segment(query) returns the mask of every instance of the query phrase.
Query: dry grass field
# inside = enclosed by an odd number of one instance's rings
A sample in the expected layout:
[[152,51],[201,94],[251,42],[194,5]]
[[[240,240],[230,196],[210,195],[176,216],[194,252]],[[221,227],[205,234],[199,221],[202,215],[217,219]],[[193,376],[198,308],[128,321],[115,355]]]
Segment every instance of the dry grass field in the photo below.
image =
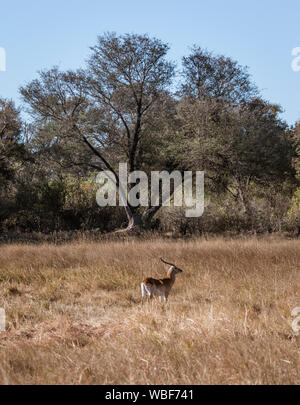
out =
[[[300,384],[300,341],[293,335],[291,310],[300,304],[300,246],[298,241],[280,240],[221,240],[172,241],[153,239],[148,241],[101,242],[97,243],[78,242],[57,246],[49,244],[35,245],[0,245],[0,307],[5,307],[7,320],[6,331],[0,333],[0,384]],[[140,282],[146,276],[161,277],[168,268],[159,261],[160,255],[176,264],[185,271],[177,279],[166,305],[155,300],[140,306]]]

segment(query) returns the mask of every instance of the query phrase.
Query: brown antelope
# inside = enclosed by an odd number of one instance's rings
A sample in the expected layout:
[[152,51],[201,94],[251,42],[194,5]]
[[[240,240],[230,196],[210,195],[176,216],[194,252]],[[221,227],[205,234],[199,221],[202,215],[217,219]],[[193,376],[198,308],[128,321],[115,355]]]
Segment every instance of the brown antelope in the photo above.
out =
[[141,284],[142,300],[142,304],[147,294],[151,300],[155,296],[159,296],[161,302],[163,296],[165,302],[166,302],[170,293],[172,287],[175,281],[176,275],[183,271],[173,264],[165,261],[163,258],[159,258],[162,262],[171,266],[168,271],[166,277],[161,279],[156,279],[149,277],[144,279]]

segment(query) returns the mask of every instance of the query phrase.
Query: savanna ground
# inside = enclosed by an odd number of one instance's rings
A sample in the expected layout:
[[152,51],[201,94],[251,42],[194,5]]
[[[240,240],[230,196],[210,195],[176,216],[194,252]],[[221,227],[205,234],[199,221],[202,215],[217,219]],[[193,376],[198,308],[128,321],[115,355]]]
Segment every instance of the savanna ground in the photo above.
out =
[[[291,329],[291,310],[300,305],[300,255],[299,242],[295,240],[218,240],[172,241],[153,239],[148,241],[129,241],[75,242],[58,246],[47,244],[36,245],[14,244],[0,246],[0,306],[6,309],[6,332],[0,332],[0,383],[5,384],[300,384],[300,342]],[[140,282],[146,276],[161,277],[168,268],[159,261],[160,256],[175,263],[185,271],[178,276],[166,306],[156,301],[140,306]]]

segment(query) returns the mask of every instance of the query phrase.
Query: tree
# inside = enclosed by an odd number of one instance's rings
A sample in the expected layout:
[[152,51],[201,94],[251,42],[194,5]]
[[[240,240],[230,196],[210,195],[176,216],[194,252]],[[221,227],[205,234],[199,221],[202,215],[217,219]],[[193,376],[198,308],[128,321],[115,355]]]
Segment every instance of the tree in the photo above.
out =
[[[181,151],[178,155],[187,168],[194,170],[205,170],[207,179],[211,181],[212,189],[218,192],[225,189],[232,194],[236,199],[240,199],[244,212],[250,214],[251,210],[249,199],[249,191],[252,183],[266,186],[270,181],[274,183],[283,181],[288,175],[293,176],[291,164],[293,153],[293,146],[285,125],[278,117],[278,107],[258,99],[256,99],[237,108],[226,105],[219,111],[219,105],[214,102],[204,104],[198,101],[186,101],[181,103],[178,109],[178,115],[181,119]],[[214,120],[216,108],[218,111],[218,121]]]
[[232,194],[236,199],[240,199],[244,212],[250,214],[249,192],[252,182],[266,185],[271,180],[275,182],[284,178],[288,173],[292,175],[291,161],[293,153],[293,146],[285,124],[279,119],[280,107],[267,102],[260,98],[256,87],[251,81],[246,68],[239,65],[236,61],[224,56],[215,56],[211,53],[198,47],[194,46],[190,55],[183,58],[183,83],[181,87],[182,98],[178,108],[178,116],[181,122],[182,148],[183,152],[179,155],[188,167],[200,168],[206,171],[206,178],[210,180],[212,188],[216,191],[226,190]]
[[15,107],[13,102],[0,98],[0,188],[5,186],[8,180],[12,180],[13,178],[17,163],[21,161],[24,157],[24,146],[21,139],[21,133],[22,123],[20,117],[19,112]]
[[7,218],[14,210],[15,208],[12,190],[16,184],[16,176],[18,172],[22,168],[25,161],[29,159],[29,155],[26,150],[22,138],[22,123],[19,111],[11,100],[6,100],[0,97],[0,222]]
[[205,99],[212,98],[225,101],[234,104],[239,104],[250,100],[257,95],[257,89],[251,82],[249,74],[246,67],[242,67],[235,61],[228,57],[221,55],[216,56],[206,50],[194,45],[191,50],[191,54],[182,60],[183,70],[182,75],[184,80],[181,89],[181,94],[191,96],[200,99]]
[[292,135],[293,141],[295,148],[296,155],[294,157],[293,161],[293,165],[295,169],[296,173],[296,176],[299,182],[300,178],[300,121],[298,121],[292,129]]
[[[76,156],[69,156],[72,165],[85,165],[98,170],[109,169],[115,174],[118,187],[119,179],[115,169],[118,162],[128,162],[130,173],[143,165],[141,160],[143,140],[149,132],[149,123],[148,118],[163,98],[167,97],[168,89],[174,73],[174,65],[165,59],[169,47],[157,39],[143,35],[127,34],[119,37],[112,32],[99,37],[96,46],[92,48],[87,71],[68,72],[63,73],[56,68],[40,73],[40,77],[21,89],[21,94],[30,107],[33,115],[40,124],[53,126],[51,141],[65,146],[75,144]],[[129,201],[125,208],[128,219],[128,230],[142,225],[143,220]],[[153,209],[149,206],[144,215],[144,219],[151,217],[157,208]],[[83,152],[82,145],[87,146]]]

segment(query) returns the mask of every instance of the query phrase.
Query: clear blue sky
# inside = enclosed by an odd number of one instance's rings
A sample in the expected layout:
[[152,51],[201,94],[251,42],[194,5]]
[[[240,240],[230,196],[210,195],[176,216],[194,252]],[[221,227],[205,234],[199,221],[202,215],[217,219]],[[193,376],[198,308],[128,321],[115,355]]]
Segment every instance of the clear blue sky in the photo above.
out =
[[19,106],[20,101],[18,90],[20,86],[36,77],[38,70],[58,65],[61,69],[83,67],[89,53],[89,47],[95,44],[97,35],[105,31],[147,33],[171,44],[170,58],[177,61],[189,52],[188,47],[194,44],[198,44],[210,50],[230,56],[237,60],[240,64],[249,66],[250,73],[266,99],[281,104],[284,110],[283,118],[290,124],[300,119],[300,71],[294,72],[291,67],[293,48],[300,47],[300,0],[242,0],[153,0],[146,2],[139,0],[47,0],[11,0],[0,2],[0,47],[6,48],[7,62],[7,72],[0,72],[0,96],[14,99]]

